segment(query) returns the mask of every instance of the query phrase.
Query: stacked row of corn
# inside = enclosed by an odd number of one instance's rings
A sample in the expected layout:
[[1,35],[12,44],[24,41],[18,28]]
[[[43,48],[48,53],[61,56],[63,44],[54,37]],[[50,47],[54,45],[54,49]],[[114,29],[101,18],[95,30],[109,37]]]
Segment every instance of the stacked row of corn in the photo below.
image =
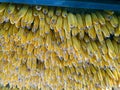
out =
[[[0,6],[0,66],[0,82],[3,86],[10,85],[10,88],[28,89],[29,90],[30,88],[46,90],[59,90],[63,89],[68,90],[74,90],[72,89],[78,90],[82,88],[86,90],[97,89],[105,89],[120,85],[120,25],[120,16],[115,15],[114,12],[108,11],[103,11],[105,12],[98,11],[87,13],[74,14],[61,9],[62,8],[57,8],[55,11],[53,7],[44,7],[38,6],[32,7],[25,5],[21,5],[7,4],[2,3]],[[111,36],[112,34],[112,38],[108,38]]]
[[[10,64],[11,63],[5,63],[3,69],[4,67],[4,70],[1,74],[0,72],[1,84],[3,85],[7,85],[9,82],[10,88],[16,88],[16,84],[18,88],[21,89],[23,88],[30,89],[30,87],[37,89],[47,90],[51,89],[60,90],[64,88],[66,90],[73,90],[73,89],[77,90],[82,89],[82,88],[86,90],[93,89],[97,90],[106,89],[106,88],[111,89],[111,87],[116,87],[119,85],[120,81],[119,79],[120,75],[118,72],[120,72],[115,68],[102,68],[95,66],[91,64],[83,64],[83,63],[78,66],[79,67],[71,66],[72,67],[67,66],[61,69],[58,67],[53,67],[56,69],[45,69],[44,67],[44,63],[39,64],[37,65],[37,69],[33,71],[33,70],[29,71],[26,65],[21,65],[17,70],[15,66]],[[48,88],[50,89],[47,89]]]

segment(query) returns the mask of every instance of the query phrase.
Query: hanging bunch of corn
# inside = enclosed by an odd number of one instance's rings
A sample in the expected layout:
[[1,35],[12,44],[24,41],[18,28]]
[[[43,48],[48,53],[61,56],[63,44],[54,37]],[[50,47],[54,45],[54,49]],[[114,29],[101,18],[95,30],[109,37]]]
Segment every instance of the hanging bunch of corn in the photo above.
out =
[[78,13],[74,14],[60,8],[47,7],[35,6],[31,7],[26,5],[21,5],[7,4],[1,3],[0,6],[0,84],[4,86],[9,85],[11,89],[16,90],[17,88],[25,90],[33,90],[37,89],[46,90],[78,90],[82,89],[87,90],[92,90],[93,88],[97,90],[106,89],[111,89],[112,87],[116,87],[120,86],[120,16],[115,13],[111,11],[96,11],[89,13]]

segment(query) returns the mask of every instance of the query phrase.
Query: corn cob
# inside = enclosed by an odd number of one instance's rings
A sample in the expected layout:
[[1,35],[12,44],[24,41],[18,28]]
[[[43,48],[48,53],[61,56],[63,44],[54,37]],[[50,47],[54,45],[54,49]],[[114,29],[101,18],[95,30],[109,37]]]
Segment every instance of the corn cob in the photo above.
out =
[[62,12],[61,10],[62,9],[58,7],[56,10],[55,14],[58,16],[60,16]]
[[118,27],[118,20],[117,16],[114,15],[111,19],[110,21],[111,25],[115,28]]
[[85,18],[86,26],[89,30],[92,26],[92,19],[90,14],[86,14]]
[[120,22],[119,24],[120,20],[120,17],[118,17],[118,26],[115,31],[115,36],[117,36],[117,38],[120,34]]
[[6,8],[7,4],[3,3],[1,3],[0,6],[0,13],[4,11]]
[[17,14],[14,20],[14,23],[16,23],[23,17],[25,17],[23,16],[27,13],[28,7],[29,6],[24,5],[26,6],[23,6]]
[[62,21],[63,23],[62,17],[58,17],[56,25],[56,29],[58,33],[59,32],[62,30]]
[[44,14],[48,14],[48,7],[43,7],[42,11]]
[[73,15],[75,14],[69,13],[68,16],[68,24],[69,28],[77,27],[76,26],[77,21],[75,16]]
[[62,17],[66,18],[67,16],[67,12],[68,11],[64,10],[62,12]]
[[102,26],[101,29],[104,35],[104,37],[110,37],[110,33],[107,28],[106,26]]
[[103,16],[100,12],[96,12],[97,18],[99,19],[99,23],[102,25],[105,25],[106,24],[105,20]]

